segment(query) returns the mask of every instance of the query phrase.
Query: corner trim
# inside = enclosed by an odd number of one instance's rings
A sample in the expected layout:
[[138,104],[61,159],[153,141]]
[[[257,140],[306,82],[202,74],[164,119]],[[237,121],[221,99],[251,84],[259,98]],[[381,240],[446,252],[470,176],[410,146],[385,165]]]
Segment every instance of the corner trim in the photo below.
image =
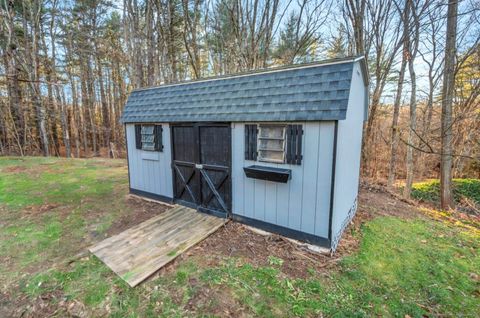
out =
[[127,165],[128,179],[129,185],[129,189],[131,189],[131,182],[130,169],[129,160],[128,151],[129,153],[128,144],[127,129],[127,125],[125,122],[124,126],[125,144],[126,153]]
[[330,239],[299,231],[281,226],[250,218],[235,214],[232,214],[232,219],[237,222],[257,228],[270,232],[278,234],[289,238],[294,239],[323,247],[330,249],[331,245]]
[[130,187],[129,190],[130,193],[133,194],[147,198],[171,204],[173,203],[173,199],[169,197],[153,193],[141,190],[135,189],[134,189]]
[[334,135],[333,152],[332,166],[331,185],[330,202],[329,213],[329,221],[328,234],[328,238],[331,243],[332,239],[332,233],[333,213],[334,207],[335,189],[335,185],[336,169],[337,151],[338,121],[339,120],[335,121]]

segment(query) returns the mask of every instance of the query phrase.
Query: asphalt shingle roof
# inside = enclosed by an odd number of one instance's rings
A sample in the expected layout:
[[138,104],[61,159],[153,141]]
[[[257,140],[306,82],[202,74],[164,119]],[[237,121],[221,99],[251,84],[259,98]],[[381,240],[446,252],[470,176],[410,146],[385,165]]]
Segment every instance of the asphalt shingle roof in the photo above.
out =
[[354,59],[334,63],[321,64],[313,64],[288,68],[267,70],[263,72],[202,80],[161,86],[153,88],[134,90],[129,97],[121,119],[123,123],[161,122],[242,121],[295,121],[338,120],[345,119],[348,104]]

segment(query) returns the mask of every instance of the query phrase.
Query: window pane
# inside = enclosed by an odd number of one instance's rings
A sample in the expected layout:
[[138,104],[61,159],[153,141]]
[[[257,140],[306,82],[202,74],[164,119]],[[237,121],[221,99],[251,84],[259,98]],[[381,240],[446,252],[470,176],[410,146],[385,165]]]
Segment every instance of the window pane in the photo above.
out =
[[142,135],[142,142],[150,142],[150,143],[154,142],[154,135]]
[[263,125],[260,125],[260,131],[258,139],[259,156],[259,160],[269,162],[283,163],[285,155],[285,142],[284,138],[285,134],[285,125],[272,125],[267,124]]
[[154,126],[152,125],[142,125],[141,133],[144,134],[153,134],[154,128]]
[[263,138],[283,138],[284,136],[283,137],[284,126],[275,126],[271,125],[273,126],[260,126],[260,137]]
[[154,151],[155,149],[155,144],[152,142],[142,142],[142,148],[143,150]]
[[141,128],[141,134],[142,150],[154,151],[155,149],[154,125],[142,125]]
[[275,139],[260,139],[260,149],[269,150],[278,150],[283,151],[284,149],[284,145],[283,147],[284,142],[283,140]]
[[275,151],[268,151],[260,150],[259,152],[260,156],[260,160],[264,160],[278,162],[284,162],[284,154],[283,152]]

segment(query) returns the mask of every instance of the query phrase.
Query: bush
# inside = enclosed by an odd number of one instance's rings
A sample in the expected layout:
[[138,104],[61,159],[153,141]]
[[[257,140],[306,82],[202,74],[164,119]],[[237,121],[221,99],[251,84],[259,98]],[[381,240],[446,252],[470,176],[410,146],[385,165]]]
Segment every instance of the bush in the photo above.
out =
[[[470,200],[475,202],[476,205],[480,204],[480,179],[453,179],[453,193],[455,202],[457,203],[461,202],[462,198],[466,198]],[[440,185],[439,180],[430,180],[425,182],[415,183],[412,188],[412,197],[419,200],[437,203],[440,201]]]

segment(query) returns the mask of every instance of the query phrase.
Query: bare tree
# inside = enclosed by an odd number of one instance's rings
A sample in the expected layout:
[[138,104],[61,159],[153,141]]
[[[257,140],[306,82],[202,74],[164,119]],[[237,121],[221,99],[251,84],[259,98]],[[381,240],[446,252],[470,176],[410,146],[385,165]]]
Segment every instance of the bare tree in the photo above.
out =
[[410,44],[409,37],[409,30],[410,8],[408,1],[406,1],[403,10],[399,8],[397,4],[397,10],[401,11],[403,28],[402,41],[403,45],[402,52],[402,58],[398,78],[396,93],[393,108],[393,115],[391,129],[390,156],[388,175],[388,186],[393,187],[396,177],[398,144],[400,138],[398,125],[403,89],[406,66],[409,56],[409,48]]
[[14,20],[16,14],[13,0],[4,4],[4,14],[2,14],[2,32],[5,31],[6,37],[6,42],[3,56],[6,74],[7,91],[9,103],[9,112],[13,119],[12,125],[15,143],[18,147],[18,151],[22,156],[24,155],[25,135],[24,133],[25,125],[22,108],[22,99],[19,81],[18,48],[18,41],[16,36]]
[[[350,41],[349,47],[356,48],[350,54],[364,54],[370,67],[372,81],[368,120],[365,126],[362,150],[362,161],[364,174],[369,176],[376,174],[376,166],[375,162],[377,154],[374,150],[374,145],[376,136],[373,132],[378,110],[381,105],[381,101],[385,87],[390,80],[392,68],[395,67],[397,54],[403,44],[402,21],[400,14],[401,10],[397,10],[392,0],[370,0],[358,1],[346,0],[343,4],[342,9],[343,17],[346,22],[348,34]],[[361,40],[357,39],[358,36],[364,36]],[[363,17],[359,17],[360,12],[362,12]]]
[[365,37],[364,32],[365,24],[364,26],[365,13],[367,2],[366,0],[345,0],[345,5],[346,13],[351,22],[352,27],[354,36],[353,37],[355,45],[355,51],[357,55],[365,55]]
[[[419,147],[423,149],[430,146],[430,136],[432,123],[435,94],[439,85],[442,73],[443,65],[443,60],[441,56],[442,50],[440,43],[440,30],[445,26],[445,19],[438,19],[442,15],[443,6],[438,4],[434,3],[434,7],[428,10],[427,17],[428,19],[425,24],[425,32],[426,36],[420,40],[425,44],[418,52],[423,62],[427,67],[427,74],[428,84],[426,94],[427,98],[423,116],[422,127],[419,138]],[[419,162],[421,174],[423,177],[426,172],[426,160],[427,152],[421,151]]]
[[280,34],[279,42],[274,52],[273,57],[279,60],[283,64],[291,64],[299,61],[304,61],[309,58],[311,59],[315,57],[314,49],[319,43],[321,39],[320,29],[325,23],[331,11],[331,3],[324,0],[317,1],[303,0],[298,2],[299,7],[298,11],[293,11],[286,22],[285,27]]
[[425,14],[430,3],[429,1],[407,0],[408,6],[409,4],[412,18],[410,23],[409,46],[408,67],[411,87],[410,96],[409,121],[409,128],[406,161],[406,182],[403,195],[407,198],[410,198],[415,170],[414,159],[414,149],[416,142],[417,116],[417,87],[415,66],[414,64],[418,51],[420,39],[420,34],[423,21]]
[[[35,108],[37,127],[39,133],[42,151],[45,156],[50,156],[50,146],[47,132],[46,121],[46,112],[41,100],[39,66],[39,42],[40,24],[42,4],[40,0],[34,0],[32,1],[25,1],[22,3],[23,13],[23,21],[25,44],[25,55],[22,64],[29,78],[28,83],[31,99]],[[31,21],[31,28],[28,27],[28,21]]]
[[197,78],[201,77],[201,71],[202,71],[200,54],[199,35],[201,35],[201,31],[199,29],[200,20],[202,7],[201,6],[202,0],[196,0],[192,1],[186,0],[182,0],[183,11],[184,21],[184,29],[183,36],[185,48],[188,54],[188,59],[191,67],[193,71],[193,78]]
[[452,192],[452,150],[453,152],[452,141],[453,138],[452,133],[452,108],[455,84],[455,66],[456,46],[457,24],[458,0],[449,0],[448,5],[445,53],[445,64],[443,80],[442,97],[441,137],[441,162],[440,189],[441,205],[442,209],[449,209],[454,207]]

